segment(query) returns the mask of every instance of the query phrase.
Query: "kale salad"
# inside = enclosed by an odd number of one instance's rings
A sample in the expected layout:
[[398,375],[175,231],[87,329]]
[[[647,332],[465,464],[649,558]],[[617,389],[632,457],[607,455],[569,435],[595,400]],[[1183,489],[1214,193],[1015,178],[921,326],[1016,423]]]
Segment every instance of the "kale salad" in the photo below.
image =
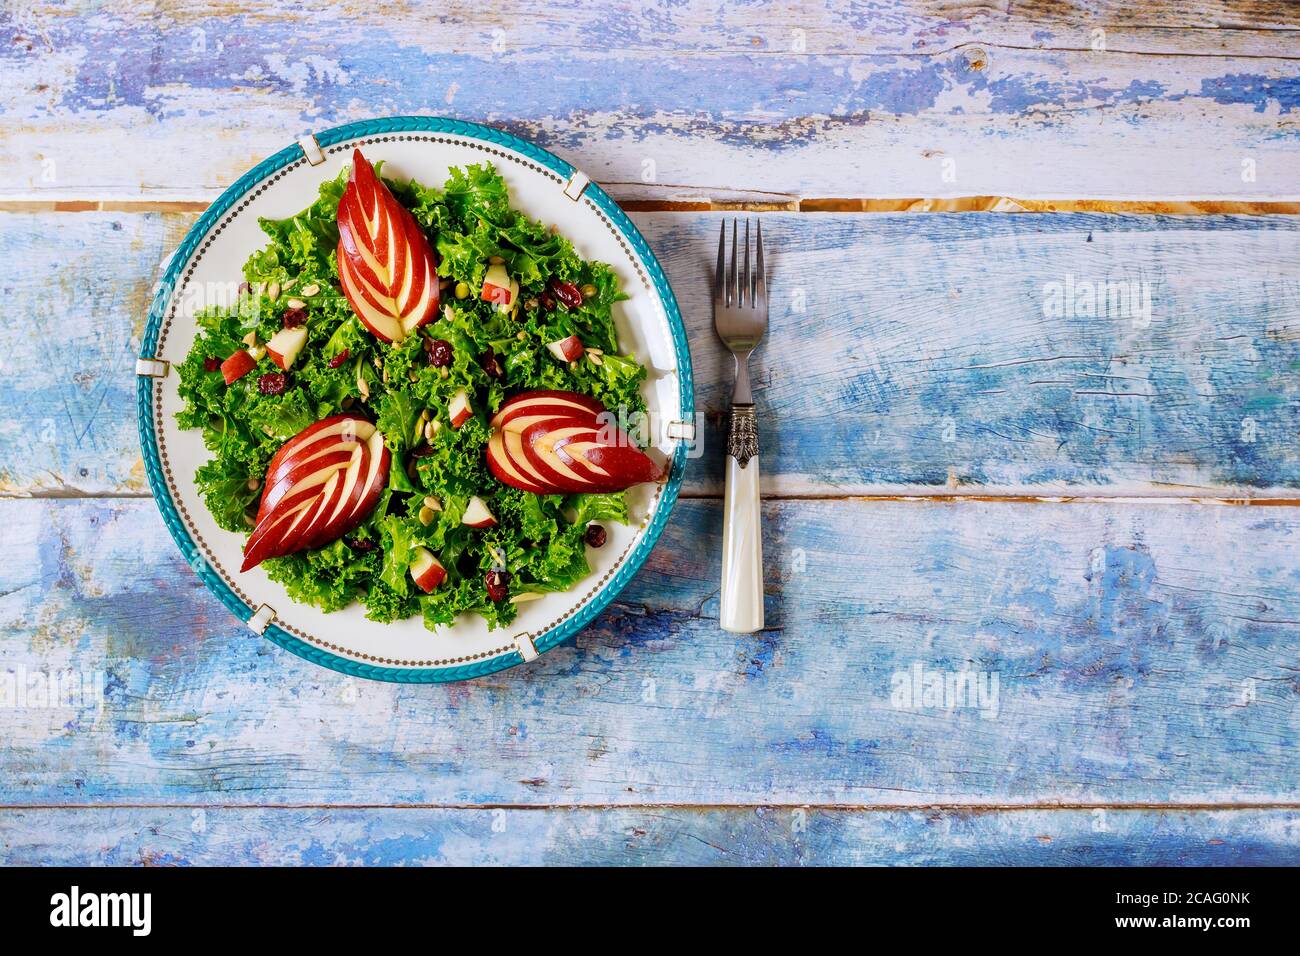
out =
[[662,477],[627,424],[646,412],[640,388],[648,372],[632,355],[620,355],[610,308],[624,297],[610,265],[582,259],[564,235],[510,207],[505,181],[491,165],[452,168],[441,189],[391,178],[357,152],[338,178],[322,183],[315,203],[287,220],[259,220],[268,242],[248,258],[237,294],[197,314],[199,331],[180,370],[181,427],[199,429],[211,457],[196,473],[197,486],[216,523],[227,532],[246,533],[245,568],[258,564],[295,599],[332,612],[359,600],[369,620],[391,622],[418,615],[433,629],[472,611],[497,628],[514,619],[522,602],[571,587],[590,573],[587,549],[605,544],[605,522],[628,522],[625,488]]

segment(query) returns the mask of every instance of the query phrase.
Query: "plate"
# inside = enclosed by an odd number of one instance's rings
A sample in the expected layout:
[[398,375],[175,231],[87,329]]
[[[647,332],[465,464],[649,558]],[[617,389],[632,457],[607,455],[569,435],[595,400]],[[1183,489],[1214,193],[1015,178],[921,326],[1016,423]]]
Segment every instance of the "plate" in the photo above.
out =
[[[680,312],[659,263],[635,226],[607,194],[564,160],[511,134],[473,123],[433,117],[397,117],[349,124],[319,133],[277,153],[237,180],[197,222],[167,264],[151,306],[138,369],[137,414],[143,455],[153,495],[182,554],[207,587],[247,626],[280,646],[314,663],[360,678],[415,683],[453,681],[481,676],[531,660],[580,630],[606,606],[644,563],[669,517],[681,484],[694,418],[690,356]],[[509,185],[512,206],[542,221],[556,224],[583,257],[612,264],[629,299],[613,307],[621,347],[650,369],[643,391],[651,418],[651,444],[671,465],[667,481],[629,491],[630,526],[610,525],[607,545],[588,553],[594,572],[571,590],[522,605],[514,624],[492,632],[478,615],[463,615],[451,626],[429,631],[418,617],[387,625],[367,621],[359,604],[330,614],[294,601],[259,568],[239,574],[244,537],[217,528],[195,487],[193,473],[209,456],[197,430],[181,430],[174,419],[181,406],[173,365],[183,360],[196,335],[195,312],[239,283],[246,256],[265,243],[257,218],[284,218],[313,202],[320,184],[340,172],[357,146],[373,161],[384,160],[386,173],[436,186],[445,181],[450,166],[492,162]]]

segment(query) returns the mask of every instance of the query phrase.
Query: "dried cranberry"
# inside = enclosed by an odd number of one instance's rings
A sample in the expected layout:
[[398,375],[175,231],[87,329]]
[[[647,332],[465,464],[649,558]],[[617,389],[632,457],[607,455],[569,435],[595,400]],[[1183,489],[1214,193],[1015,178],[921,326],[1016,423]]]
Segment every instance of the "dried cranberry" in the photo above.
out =
[[284,393],[287,383],[287,379],[285,373],[268,373],[261,376],[258,381],[258,387],[260,392],[265,395],[280,395]]
[[585,532],[584,537],[586,544],[594,548],[600,548],[606,543],[607,537],[606,531],[601,525],[592,523],[588,526]]
[[490,346],[480,360],[483,370],[490,378],[499,379],[503,377],[504,372],[496,354]]
[[581,306],[583,299],[581,292],[577,286],[572,283],[561,281],[557,279],[552,279],[549,285],[551,293],[563,304],[572,310]]
[[453,356],[453,349],[450,343],[441,339],[426,339],[425,343],[429,364],[434,367],[445,367],[451,364]]
[[365,538],[350,538],[345,541],[353,550],[364,553],[371,551],[375,546],[374,542]]
[[500,602],[508,596],[508,586],[510,579],[510,572],[502,570],[494,570],[486,572],[485,582],[489,599],[494,602]]
[[251,285],[246,281],[239,283],[237,294],[242,297],[251,291]]
[[426,442],[412,448],[411,453],[412,457],[417,458],[427,457],[433,454],[434,450],[431,445]]
[[542,308],[547,311],[553,311],[556,305],[555,299],[548,292],[543,292],[539,297],[539,301]]
[[308,314],[305,308],[290,308],[282,315],[282,323],[284,328],[294,328],[302,325],[307,321]]
[[345,362],[346,362],[349,357],[349,350],[346,348],[328,361],[329,368],[337,368]]
[[222,363],[222,359],[215,357],[207,357],[204,361],[204,368],[206,372],[215,372],[220,370]]

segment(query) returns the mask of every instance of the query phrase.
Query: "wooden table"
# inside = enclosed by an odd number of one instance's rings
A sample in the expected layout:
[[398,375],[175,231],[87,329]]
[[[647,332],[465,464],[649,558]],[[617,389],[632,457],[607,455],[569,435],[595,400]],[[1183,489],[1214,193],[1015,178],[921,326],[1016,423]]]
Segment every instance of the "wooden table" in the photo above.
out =
[[[1262,2],[1026,3],[1005,14],[982,4],[858,3],[832,13],[804,3],[556,4],[405,5],[85,2],[8,4],[0,20],[0,257],[5,320],[0,328],[0,677],[0,858],[9,863],[1294,863],[1300,860],[1300,654],[1300,218],[1300,18],[1291,4]],[[595,625],[533,665],[452,687],[367,684],[312,666],[252,636],[201,587],[174,547],[147,492],[135,434],[133,365],[157,267],[205,205],[245,169],[303,133],[371,115],[438,113],[501,125],[563,154],[625,201],[665,265],[688,320],[707,435],[669,529],[645,569]],[[719,219],[731,207],[760,211],[772,248],[772,331],[756,365],[764,462],[767,630],[742,637],[718,629],[719,427],[729,385],[711,329],[705,279]],[[14,698],[14,683],[66,672],[103,685],[103,705],[41,706]],[[933,700],[930,680],[977,681],[982,697]]]

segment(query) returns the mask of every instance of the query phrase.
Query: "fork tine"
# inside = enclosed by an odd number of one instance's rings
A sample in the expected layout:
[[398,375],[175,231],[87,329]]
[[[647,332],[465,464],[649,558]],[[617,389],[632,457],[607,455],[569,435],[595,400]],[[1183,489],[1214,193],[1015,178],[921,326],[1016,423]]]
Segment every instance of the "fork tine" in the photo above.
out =
[[755,304],[761,308],[766,306],[767,296],[761,227],[761,219],[756,221],[756,249]]
[[725,305],[726,300],[725,241],[725,219],[720,225],[720,231],[716,270],[714,280],[714,302]]
[[746,223],[744,246],[744,268],[741,280],[742,306],[752,307],[754,303],[753,294],[752,275],[750,267],[750,221],[747,216]]
[[732,259],[731,270],[727,274],[727,305],[734,307],[740,305],[740,278],[736,273],[736,240],[739,229],[735,219],[732,219]]

